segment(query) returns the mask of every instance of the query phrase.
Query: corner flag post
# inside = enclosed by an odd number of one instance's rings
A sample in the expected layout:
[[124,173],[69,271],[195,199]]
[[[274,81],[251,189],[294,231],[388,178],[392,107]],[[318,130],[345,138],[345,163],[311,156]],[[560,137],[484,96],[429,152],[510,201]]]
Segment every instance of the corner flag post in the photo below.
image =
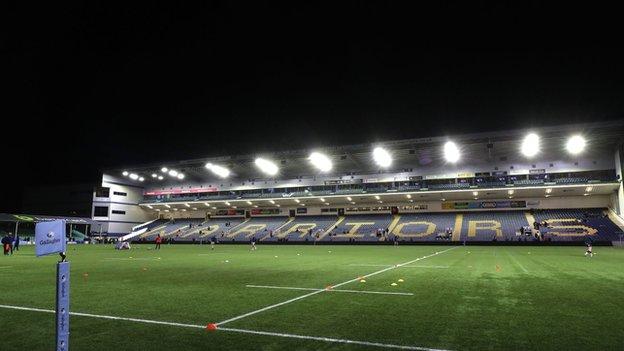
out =
[[61,261],[57,263],[56,278],[56,344],[55,350],[59,351],[68,351],[69,347],[69,299],[70,277],[70,263],[65,260],[66,244],[66,227],[65,220],[50,221],[37,223],[35,228],[36,254],[38,257],[57,253],[61,254]]

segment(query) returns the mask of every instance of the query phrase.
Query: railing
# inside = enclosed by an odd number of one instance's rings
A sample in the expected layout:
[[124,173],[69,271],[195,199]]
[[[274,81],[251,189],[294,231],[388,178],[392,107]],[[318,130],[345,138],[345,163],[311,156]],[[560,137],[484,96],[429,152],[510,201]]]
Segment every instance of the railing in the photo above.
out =
[[363,188],[339,189],[335,191],[326,190],[305,192],[301,191],[289,193],[257,193],[208,195],[206,196],[193,195],[159,199],[145,198],[143,202],[148,203],[185,202],[207,202],[219,200],[253,199],[290,197],[297,198],[311,196],[343,195],[372,194],[382,194],[392,192],[419,191],[454,190],[477,189],[483,189],[497,187],[519,188],[533,186],[568,185],[610,183],[618,180],[592,180],[585,178],[561,178],[548,181],[524,179],[509,183],[497,182],[491,182],[475,184],[465,183],[436,184],[416,186],[376,187]]

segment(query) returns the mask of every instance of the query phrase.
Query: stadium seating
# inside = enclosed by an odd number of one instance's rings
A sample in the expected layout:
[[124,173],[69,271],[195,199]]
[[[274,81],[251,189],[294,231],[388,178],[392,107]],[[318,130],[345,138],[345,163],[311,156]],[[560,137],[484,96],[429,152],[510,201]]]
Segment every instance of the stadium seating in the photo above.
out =
[[147,231],[139,236],[141,238],[145,240],[154,240],[159,233],[163,238],[171,238],[174,240],[180,240],[180,236],[184,234],[184,231],[191,229],[197,226],[205,220],[203,219],[176,219],[164,223],[160,222],[155,225],[149,224],[153,229]]
[[477,241],[514,241],[521,228],[529,225],[527,218],[524,211],[493,211],[491,212],[470,212],[463,214],[462,226],[460,240]]
[[438,234],[444,233],[447,228],[453,229],[456,218],[456,213],[420,213],[418,214],[401,214],[396,224],[392,229],[391,233],[398,236],[400,241],[434,241],[438,240]]
[[220,241],[227,241],[248,242],[254,236],[257,240],[261,240],[266,237],[270,237],[270,234],[275,232],[280,227],[288,222],[289,218],[281,216],[283,217],[255,217],[244,221],[236,226],[231,227],[224,236],[219,238]]
[[334,227],[329,230],[327,234],[321,238],[321,241],[329,241],[333,242],[346,241],[353,241],[357,242],[366,241],[379,241],[379,239],[376,235],[377,230],[384,230],[388,228],[393,218],[391,215],[383,214],[377,215],[349,215],[338,219]]
[[[590,238],[595,241],[617,241],[622,230],[604,214],[605,209],[597,208],[583,209],[534,210],[451,212],[404,214],[397,215],[381,214],[334,216],[336,215],[286,217],[220,218],[207,221],[200,219],[180,219],[173,221],[159,220],[146,225],[147,231],[140,236],[146,240],[153,240],[157,234],[178,241],[206,241],[213,237],[222,242],[248,242],[252,236],[263,242],[311,242],[316,240],[317,233],[321,242],[376,242],[391,239],[395,234],[401,242],[427,242],[443,240],[464,241],[584,241]],[[541,238],[537,238],[529,230],[526,236],[523,228],[534,226],[534,221],[548,224],[540,228]]]
[[570,241],[585,240],[590,236],[593,240],[602,241],[612,241],[619,240],[620,228],[607,217],[604,209],[588,208],[584,209],[568,209],[546,210],[535,210],[534,213],[535,220],[541,223],[546,221],[547,226],[540,227],[540,231],[544,234],[545,238],[555,241]]
[[318,232],[319,237],[337,222],[338,218],[332,215],[328,215],[326,216],[301,216],[289,221],[281,228],[273,233],[273,236],[265,237],[263,241],[271,242],[284,241],[314,241]]

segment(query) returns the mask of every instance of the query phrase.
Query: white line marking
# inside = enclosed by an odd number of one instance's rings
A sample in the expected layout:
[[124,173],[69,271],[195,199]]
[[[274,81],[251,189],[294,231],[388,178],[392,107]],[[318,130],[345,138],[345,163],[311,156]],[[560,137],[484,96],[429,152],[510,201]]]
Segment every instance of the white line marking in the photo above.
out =
[[509,256],[524,272],[528,274],[529,272],[512,254],[508,251],[506,251],[506,252]]
[[[271,332],[222,327],[218,327],[216,331],[225,331],[242,333],[277,337],[303,339],[335,343],[340,343],[360,345],[384,348],[426,351],[447,351],[449,350],[436,349],[423,347],[372,342],[343,339],[302,335]],[[190,324],[143,319],[102,315],[74,312],[70,312],[70,315],[85,317],[104,319],[129,321],[133,322],[191,328],[200,329],[206,329],[205,325]],[[35,308],[4,305],[0,305],[0,308],[37,312],[50,313],[55,313],[55,310]]]
[[[86,313],[74,312],[69,312],[70,315],[103,319],[117,320],[121,320],[135,322],[164,325],[184,327],[200,328],[203,329],[207,327],[204,325],[198,325],[170,322],[152,320],[133,318],[91,314]],[[51,313],[55,313],[55,310],[44,309],[24,307],[3,305],[0,305],[0,308],[29,311]]]
[[382,264],[349,264],[349,266],[364,267],[389,267],[393,265],[385,264],[386,265]]
[[[330,289],[327,291],[334,292],[356,293],[367,294],[375,294],[392,295],[396,295],[413,296],[413,293],[397,292],[370,291],[360,290],[335,289]],[[246,285],[246,287],[255,288],[275,289],[296,290],[304,290],[309,291],[326,290],[324,289],[313,288],[291,287],[277,286],[255,285]]]
[[[323,289],[323,290],[314,291],[304,295],[297,297],[275,304],[237,316],[231,318],[218,323],[215,323],[217,326],[231,322],[275,308],[312,296],[323,292],[328,290]],[[456,246],[451,248],[428,255],[409,261],[379,270],[360,277],[349,280],[338,284],[332,285],[332,288],[336,288],[356,281],[360,280],[360,278],[366,278],[406,265],[425,259],[457,248],[461,246]]]
[[11,268],[14,266],[0,266],[0,269]]
[[390,344],[382,343],[361,341],[342,339],[323,337],[319,337],[303,335],[280,333],[250,330],[234,328],[218,327],[217,330],[253,334],[259,335],[274,336],[289,338],[312,340],[336,343],[354,344],[356,345],[371,346],[383,348],[410,350],[429,351],[448,351],[446,350],[422,347],[403,345]]
[[160,259],[156,257],[150,258],[142,258],[138,257],[140,258],[105,258],[102,260],[126,260],[130,261],[139,260],[158,260]]
[[448,266],[434,266],[416,265],[408,265],[402,267],[409,268],[424,268],[441,269],[447,269],[450,267]]

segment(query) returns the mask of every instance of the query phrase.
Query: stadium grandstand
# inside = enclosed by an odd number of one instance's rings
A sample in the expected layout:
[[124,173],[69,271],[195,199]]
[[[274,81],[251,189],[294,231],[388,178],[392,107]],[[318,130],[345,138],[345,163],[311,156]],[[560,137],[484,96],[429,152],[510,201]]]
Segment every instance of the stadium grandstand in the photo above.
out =
[[104,234],[132,241],[150,241],[158,235],[177,242],[201,242],[215,238],[220,242],[247,242],[253,238],[266,243],[381,243],[395,240],[408,243],[429,242],[584,242],[588,240],[605,243],[621,240],[623,223],[624,197],[622,184],[624,121],[615,121],[544,128],[426,138],[260,154],[237,155],[132,166],[104,171],[100,185],[94,190],[92,219],[101,223]]

